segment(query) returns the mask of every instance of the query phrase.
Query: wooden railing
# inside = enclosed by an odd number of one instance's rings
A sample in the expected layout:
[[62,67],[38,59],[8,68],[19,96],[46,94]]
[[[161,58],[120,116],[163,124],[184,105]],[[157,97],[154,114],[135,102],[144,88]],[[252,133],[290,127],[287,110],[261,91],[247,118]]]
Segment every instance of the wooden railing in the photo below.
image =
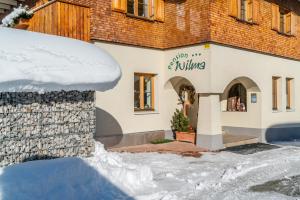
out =
[[33,9],[34,13],[33,17],[27,21],[22,20],[17,27],[31,31],[38,32],[55,35],[63,36],[86,41],[90,41],[90,10],[88,7],[76,4],[73,4],[58,0],[48,1],[40,0]]

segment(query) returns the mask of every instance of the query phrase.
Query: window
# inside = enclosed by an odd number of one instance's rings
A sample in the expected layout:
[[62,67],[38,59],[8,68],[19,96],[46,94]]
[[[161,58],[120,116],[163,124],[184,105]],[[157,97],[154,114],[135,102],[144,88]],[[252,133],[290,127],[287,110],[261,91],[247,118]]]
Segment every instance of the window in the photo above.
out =
[[292,12],[286,9],[282,8],[275,4],[272,4],[272,29],[282,34],[289,35],[295,35],[296,33],[296,15]]
[[127,3],[127,13],[132,14],[134,14],[134,0],[128,0]]
[[293,96],[294,94],[292,93],[294,92],[293,89],[293,78],[286,78],[286,109],[289,110],[293,109],[293,103],[294,105],[293,99],[294,101]]
[[160,21],[164,21],[164,0],[112,0],[112,9],[116,11],[126,13],[132,16],[134,16]]
[[260,10],[260,5],[259,0],[230,0],[230,4],[229,11],[231,16],[239,20],[244,21],[250,23],[258,23],[259,12]]
[[240,83],[237,83],[232,86],[229,91],[227,101],[227,111],[236,112],[246,112],[247,110],[247,91],[245,87]]
[[279,77],[272,77],[272,107],[273,111],[277,111],[280,110],[281,98],[280,100],[281,88],[281,80],[280,82],[281,78]]
[[[150,6],[152,6],[152,4],[149,4],[148,0],[127,0],[127,13],[138,16],[143,17],[145,17],[148,18],[152,16],[149,16]],[[152,2],[151,0],[149,1]]]
[[285,14],[282,12],[280,12],[280,27],[279,28],[281,33],[284,33],[285,31]]
[[148,110],[153,111],[154,109],[154,88],[155,74],[154,74],[135,73],[134,76],[134,107],[135,111],[139,111]]
[[241,19],[243,20],[247,20],[246,17],[246,0],[241,0]]

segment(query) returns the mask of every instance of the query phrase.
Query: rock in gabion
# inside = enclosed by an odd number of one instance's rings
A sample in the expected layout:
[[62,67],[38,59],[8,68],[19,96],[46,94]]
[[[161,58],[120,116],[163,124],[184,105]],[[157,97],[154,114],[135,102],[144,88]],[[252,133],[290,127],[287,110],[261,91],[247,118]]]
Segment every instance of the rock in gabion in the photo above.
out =
[[59,92],[50,92],[42,94],[29,92],[20,92],[16,93],[8,92],[0,93],[0,167],[16,163],[39,159],[46,159],[73,156],[80,156],[85,157],[90,156],[94,149],[93,136],[96,130],[95,119],[94,91],[61,91]]

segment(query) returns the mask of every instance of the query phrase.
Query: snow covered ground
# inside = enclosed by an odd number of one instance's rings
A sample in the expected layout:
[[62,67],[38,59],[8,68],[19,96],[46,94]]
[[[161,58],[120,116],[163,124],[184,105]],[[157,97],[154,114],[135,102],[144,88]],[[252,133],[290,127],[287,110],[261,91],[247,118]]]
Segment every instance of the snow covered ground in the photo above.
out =
[[65,158],[53,160],[29,162],[0,169],[0,199],[108,199],[169,200],[195,199],[214,200],[229,199],[268,199],[272,200],[281,199],[294,199],[296,198],[273,192],[253,192],[248,189],[252,186],[262,184],[268,181],[280,179],[300,174],[300,148],[287,146],[277,149],[270,150],[248,155],[242,155],[228,152],[214,153],[207,153],[200,158],[183,157],[170,154],[144,153],[140,154],[118,153],[107,153],[98,142],[96,154],[90,158]]

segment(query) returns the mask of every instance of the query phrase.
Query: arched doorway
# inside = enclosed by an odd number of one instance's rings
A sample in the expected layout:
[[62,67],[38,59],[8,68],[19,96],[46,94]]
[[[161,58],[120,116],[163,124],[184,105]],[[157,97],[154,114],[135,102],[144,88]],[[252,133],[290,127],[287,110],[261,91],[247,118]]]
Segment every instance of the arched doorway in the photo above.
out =
[[195,131],[197,127],[198,107],[198,96],[192,83],[187,79],[183,77],[177,76],[168,80],[165,85],[165,89],[168,90],[168,96],[173,99],[172,105],[176,104],[177,105],[169,109],[172,109],[169,116],[170,120],[176,108],[180,110],[183,110],[184,113],[189,119],[190,124]]

